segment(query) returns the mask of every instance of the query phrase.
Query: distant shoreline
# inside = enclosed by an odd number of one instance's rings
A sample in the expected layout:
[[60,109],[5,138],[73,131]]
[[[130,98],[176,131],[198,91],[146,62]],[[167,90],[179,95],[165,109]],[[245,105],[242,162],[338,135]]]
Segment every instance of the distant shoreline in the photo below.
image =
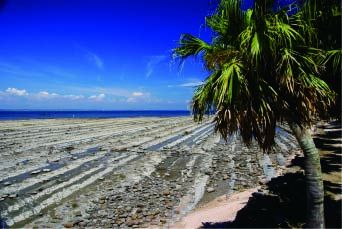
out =
[[20,120],[43,119],[50,119],[73,118],[78,118],[76,119],[85,118],[127,118],[150,117],[171,117],[190,116],[190,111],[184,110],[121,110],[123,111],[116,110],[112,111],[86,110],[0,110],[0,121],[11,120]]

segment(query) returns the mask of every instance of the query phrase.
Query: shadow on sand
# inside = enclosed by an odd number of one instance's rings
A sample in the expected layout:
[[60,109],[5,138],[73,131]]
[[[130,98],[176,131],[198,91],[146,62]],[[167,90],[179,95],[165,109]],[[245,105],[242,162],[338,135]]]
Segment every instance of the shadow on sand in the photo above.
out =
[[[245,207],[238,212],[234,221],[216,223],[204,222],[202,228],[294,228],[300,228],[305,227],[306,209],[306,192],[305,177],[301,171],[296,173],[290,173],[274,178],[269,182],[258,193],[253,193]],[[331,139],[341,138],[341,131],[332,130],[323,135],[319,135],[313,139],[317,147],[322,151],[328,151],[329,153],[322,155],[321,160],[322,169],[323,173],[341,172],[341,147],[333,145],[336,143],[340,145],[341,141]],[[341,228],[341,200],[335,200],[334,195],[341,195],[341,184],[335,183],[326,180],[324,181],[325,197],[324,203],[325,209],[326,228]],[[296,156],[292,161],[290,166],[299,166],[303,168],[304,158]]]

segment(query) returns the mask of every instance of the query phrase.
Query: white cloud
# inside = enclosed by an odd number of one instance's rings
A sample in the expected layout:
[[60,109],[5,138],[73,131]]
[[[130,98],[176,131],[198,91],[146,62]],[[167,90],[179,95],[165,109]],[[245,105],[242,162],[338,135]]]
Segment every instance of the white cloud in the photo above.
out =
[[73,100],[77,100],[85,98],[83,95],[66,95],[63,97]]
[[203,85],[204,82],[198,79],[188,79],[187,82],[181,84],[175,85],[167,85],[168,88],[179,87],[195,87]]
[[194,81],[196,82],[192,82],[184,83],[177,86],[184,87],[194,87],[199,86],[203,84],[203,82],[199,81]]
[[7,88],[6,91],[7,93],[18,96],[24,96],[28,95],[28,92],[25,90],[21,90],[14,88]]
[[96,54],[89,51],[88,51],[87,55],[89,60],[95,64],[98,68],[103,69],[104,65],[102,59],[97,55]]
[[144,92],[136,91],[132,93],[130,97],[127,98],[126,102],[130,103],[141,102],[150,102],[151,100],[151,94],[148,92]]
[[131,103],[135,103],[136,101],[136,99],[131,97],[132,98],[128,98],[126,102]]
[[165,59],[166,59],[167,56],[165,55],[159,55],[155,56],[152,56],[148,57],[148,61],[146,67],[146,77],[148,78],[152,75],[154,71],[156,66]]
[[100,69],[103,69],[104,65],[103,61],[99,56],[94,53],[90,51],[86,48],[78,44],[75,44],[76,46],[77,47],[86,53],[86,57],[88,60],[90,62],[96,66]]
[[60,96],[56,93],[50,93],[46,91],[40,91],[37,95],[36,93],[37,98],[42,99],[47,99],[59,97]]
[[133,92],[132,95],[134,97],[142,97],[144,94],[145,93],[139,92]]
[[96,101],[100,101],[104,99],[105,98],[105,94],[103,93],[102,93],[98,95],[94,95],[87,97],[90,99]]
[[[57,93],[49,92],[45,90],[41,91],[37,93],[29,93],[28,91],[24,90],[20,90],[16,88],[8,88],[4,91],[0,91],[0,95],[2,99],[6,99],[10,96],[25,96],[29,99],[36,100],[49,99],[53,99],[74,100],[78,100],[83,99],[86,97],[84,95],[78,94],[80,95],[69,94],[65,95],[61,95]],[[103,93],[96,96],[90,96],[89,98],[97,100],[101,100],[106,96]]]

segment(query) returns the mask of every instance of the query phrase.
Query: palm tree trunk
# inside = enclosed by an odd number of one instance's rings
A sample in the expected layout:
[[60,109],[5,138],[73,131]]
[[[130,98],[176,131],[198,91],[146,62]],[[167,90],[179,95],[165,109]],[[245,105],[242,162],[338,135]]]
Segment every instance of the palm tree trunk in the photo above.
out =
[[302,150],[303,150],[305,162],[305,169],[307,201],[307,212],[306,227],[311,228],[325,228],[324,215],[324,200],[323,179],[321,167],[320,162],[320,158],[319,153],[314,143],[310,133],[309,129],[305,128],[301,128],[298,124],[295,123],[288,119],[288,123]]

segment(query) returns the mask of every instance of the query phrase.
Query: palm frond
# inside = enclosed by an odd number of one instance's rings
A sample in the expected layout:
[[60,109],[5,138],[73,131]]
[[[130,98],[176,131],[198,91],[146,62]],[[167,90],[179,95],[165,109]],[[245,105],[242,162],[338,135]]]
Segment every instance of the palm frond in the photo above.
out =
[[206,52],[210,51],[212,47],[209,44],[202,40],[190,34],[182,34],[180,39],[178,42],[178,47],[177,47],[171,51],[173,51],[173,59],[178,59],[182,62],[183,61],[190,56],[192,56],[196,57],[200,55],[202,55]]
[[328,62],[332,60],[333,66],[334,71],[341,71],[342,55],[342,49],[337,49],[339,50],[330,50],[326,52],[326,56],[320,60],[320,64],[324,65],[328,63]]

